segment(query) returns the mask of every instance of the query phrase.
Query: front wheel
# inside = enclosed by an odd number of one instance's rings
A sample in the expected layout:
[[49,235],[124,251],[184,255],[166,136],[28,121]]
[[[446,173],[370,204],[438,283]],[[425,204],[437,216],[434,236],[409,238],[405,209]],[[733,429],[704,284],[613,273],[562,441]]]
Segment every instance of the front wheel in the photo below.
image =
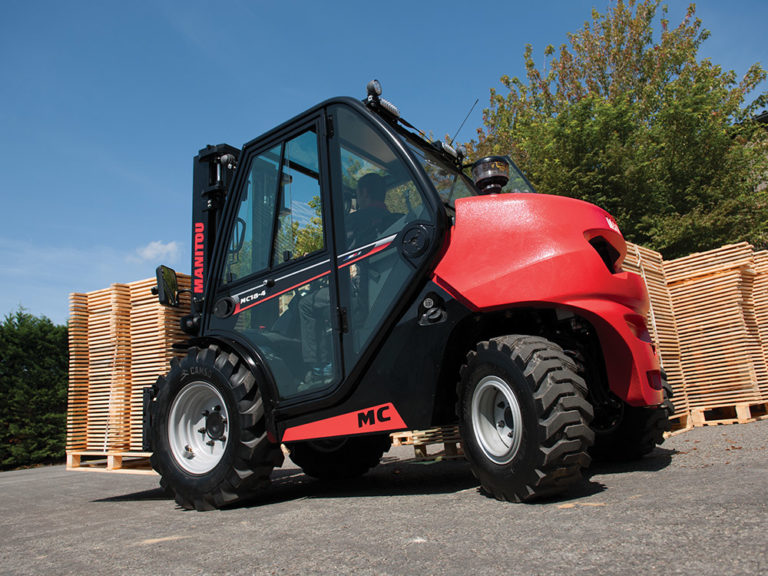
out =
[[587,452],[595,437],[589,425],[593,415],[592,406],[585,400],[586,384],[576,373],[574,364],[555,343],[540,337],[508,335],[481,342],[468,354],[466,364],[462,366],[458,394],[459,427],[465,454],[484,491],[498,499],[519,502],[559,494],[581,479],[581,469],[589,465],[590,459]]
[[268,441],[265,425],[265,415],[260,391],[253,375],[239,357],[214,346],[206,348],[192,348],[181,361],[174,360],[167,376],[158,380],[158,392],[152,407],[151,437],[153,452],[151,459],[152,466],[161,475],[161,485],[174,494],[177,503],[187,509],[210,510],[236,501],[255,489],[268,485],[271,470],[282,463],[283,456],[278,445]]

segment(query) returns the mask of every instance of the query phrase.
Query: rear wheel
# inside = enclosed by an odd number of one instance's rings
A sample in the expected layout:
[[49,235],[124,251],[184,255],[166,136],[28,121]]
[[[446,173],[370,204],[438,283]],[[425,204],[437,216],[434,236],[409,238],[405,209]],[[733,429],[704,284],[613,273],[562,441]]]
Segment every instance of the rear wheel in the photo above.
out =
[[237,355],[226,352],[215,346],[204,348],[191,348],[182,361],[174,360],[167,376],[158,380],[158,393],[152,407],[152,466],[161,475],[161,485],[173,494],[177,503],[187,509],[208,510],[234,502],[256,489],[269,485],[269,476],[273,468],[280,465],[283,457],[278,444],[271,443],[267,438],[262,398],[254,376]]
[[385,452],[389,450],[391,443],[390,435],[376,435],[374,436],[358,436],[297,442],[288,444],[291,460],[309,476],[324,480],[335,480],[348,479],[360,476],[377,465]]
[[510,335],[479,343],[462,367],[458,393],[460,430],[464,451],[484,491],[500,500],[525,501],[560,493],[581,479],[581,469],[589,465],[587,450],[592,443],[594,436],[589,424],[593,414],[591,405],[585,400],[586,384],[576,373],[574,364],[557,345],[543,338],[530,336]]

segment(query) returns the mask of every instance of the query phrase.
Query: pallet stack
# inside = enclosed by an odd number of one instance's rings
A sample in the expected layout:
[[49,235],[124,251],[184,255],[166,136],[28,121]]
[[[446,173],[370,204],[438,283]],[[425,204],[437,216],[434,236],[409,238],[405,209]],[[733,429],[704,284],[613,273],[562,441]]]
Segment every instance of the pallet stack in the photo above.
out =
[[[753,288],[753,300],[755,319],[757,326],[757,332],[763,354],[763,358],[766,366],[768,366],[768,249],[754,253],[754,264],[755,276]],[[761,388],[761,396],[764,401],[768,403],[768,389]]]
[[673,400],[676,410],[675,425],[679,427],[687,427],[689,405],[686,388],[686,383],[681,360],[681,349],[678,337],[678,329],[661,253],[628,242],[627,255],[622,265],[623,269],[640,275],[644,280],[649,293],[650,305],[647,322],[652,339],[656,345],[662,366],[665,371],[673,392]]
[[87,431],[89,391],[89,363],[87,294],[70,294],[70,316],[68,325],[69,355],[68,409],[67,422],[67,450],[78,448],[85,450],[87,443]]
[[[84,457],[107,457],[112,468],[120,468],[123,456],[140,455],[142,447],[142,402],[143,388],[151,386],[159,375],[167,372],[169,362],[174,354],[171,344],[184,338],[178,327],[180,317],[188,311],[188,300],[178,308],[161,307],[150,291],[155,284],[154,279],[128,284],[114,284],[109,288],[88,293],[75,293],[70,296],[70,328],[69,333],[70,361],[67,433],[67,461],[71,467],[81,466]],[[179,275],[180,288],[189,288],[189,277]]]
[[[666,262],[664,268],[672,301],[680,345],[682,366],[685,377],[685,387],[693,425],[706,424],[708,419],[743,421],[764,413],[768,387],[768,372],[760,338],[754,298],[755,268],[754,251],[748,243],[740,243]],[[753,405],[757,413],[752,414]]]
[[[131,284],[131,315],[130,319],[132,379],[130,401],[132,416],[130,446],[130,450],[141,450],[142,442],[142,411],[143,389],[152,386],[159,375],[167,372],[171,358],[179,354],[172,349],[173,343],[184,341],[186,337],[179,327],[179,316],[189,310],[188,294],[181,294],[179,309],[160,306],[150,289],[156,285],[155,278]],[[180,288],[189,289],[189,279],[179,278]]]

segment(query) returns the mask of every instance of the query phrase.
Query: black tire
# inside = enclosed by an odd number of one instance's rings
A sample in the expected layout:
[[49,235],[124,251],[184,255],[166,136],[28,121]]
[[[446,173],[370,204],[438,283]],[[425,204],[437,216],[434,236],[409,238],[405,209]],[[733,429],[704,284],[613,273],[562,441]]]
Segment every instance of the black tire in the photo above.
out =
[[462,366],[458,392],[459,429],[465,454],[484,491],[497,499],[516,502],[529,501],[562,493],[581,479],[581,470],[589,465],[590,458],[587,451],[595,437],[589,425],[593,415],[592,407],[585,399],[587,390],[584,381],[575,372],[576,367],[559,346],[544,338],[520,335],[508,335],[481,342],[468,354],[466,364]]
[[174,360],[167,376],[158,380],[158,391],[152,406],[151,442],[153,451],[151,464],[161,477],[161,485],[173,494],[177,503],[186,509],[209,510],[235,502],[255,490],[269,485],[271,471],[282,464],[283,456],[279,445],[269,442],[265,426],[265,414],[260,391],[253,374],[236,354],[226,352],[216,346],[205,348],[191,348],[182,361]]
[[600,461],[626,461],[637,460],[650,453],[657,445],[661,445],[664,441],[664,433],[671,429],[670,419],[674,414],[674,406],[671,400],[673,393],[670,385],[665,378],[662,380],[664,401],[657,407],[635,407],[624,405],[622,413],[616,425],[609,430],[595,430],[595,442],[590,451],[593,458]]
[[306,475],[323,480],[341,480],[354,478],[362,475],[377,465],[384,453],[388,451],[391,445],[391,439],[389,435],[372,435],[305,441],[286,444],[292,461],[303,470]]

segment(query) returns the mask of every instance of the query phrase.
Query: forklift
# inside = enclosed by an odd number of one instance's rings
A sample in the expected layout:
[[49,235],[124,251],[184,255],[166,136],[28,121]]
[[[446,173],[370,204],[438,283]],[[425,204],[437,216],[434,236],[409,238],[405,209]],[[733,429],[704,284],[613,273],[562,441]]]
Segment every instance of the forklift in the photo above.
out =
[[[523,502],[560,494],[576,484],[593,457],[636,459],[662,442],[673,409],[667,384],[646,325],[649,298],[641,277],[621,269],[627,246],[614,219],[601,208],[576,199],[537,193],[508,156],[490,156],[469,164],[462,149],[430,139],[403,118],[375,80],[368,84],[364,100],[342,97],[326,100],[239,148],[223,144],[204,148],[194,159],[190,313],[180,321],[189,340],[174,345],[186,351],[144,396],[145,443],[162,484],[183,508],[207,510],[229,505],[269,486],[271,470],[283,464],[282,444],[307,475],[324,480],[352,479],[374,467],[389,448],[392,432],[458,425],[463,451],[484,493],[501,500]],[[172,268],[158,267],[156,292],[162,305],[179,306],[178,280]]]

